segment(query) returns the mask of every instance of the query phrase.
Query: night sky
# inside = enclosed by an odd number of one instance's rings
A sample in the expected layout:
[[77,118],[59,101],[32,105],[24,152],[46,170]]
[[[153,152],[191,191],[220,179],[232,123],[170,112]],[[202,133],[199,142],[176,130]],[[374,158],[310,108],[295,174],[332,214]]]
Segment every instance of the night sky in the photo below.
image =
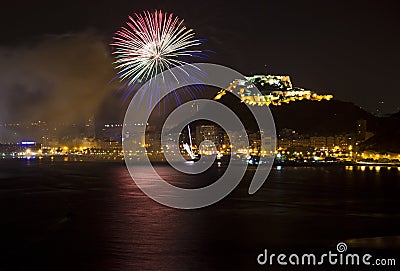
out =
[[108,83],[115,76],[109,46],[113,33],[125,24],[128,15],[145,10],[161,9],[175,14],[184,19],[187,25],[195,30],[197,37],[206,39],[205,48],[213,51],[207,61],[221,64],[235,69],[244,74],[266,73],[290,75],[295,86],[303,87],[323,93],[333,93],[336,99],[353,102],[371,112],[376,110],[379,102],[383,101],[382,112],[391,113],[399,110],[400,91],[398,86],[400,35],[400,27],[398,14],[400,5],[395,1],[244,1],[239,4],[228,1],[116,1],[38,1],[8,1],[2,4],[0,11],[0,90],[2,97],[0,103],[0,120],[17,119],[40,108],[45,108],[34,118],[43,118],[59,114],[70,107],[90,100],[92,104],[80,107],[76,114],[89,114],[114,87]]

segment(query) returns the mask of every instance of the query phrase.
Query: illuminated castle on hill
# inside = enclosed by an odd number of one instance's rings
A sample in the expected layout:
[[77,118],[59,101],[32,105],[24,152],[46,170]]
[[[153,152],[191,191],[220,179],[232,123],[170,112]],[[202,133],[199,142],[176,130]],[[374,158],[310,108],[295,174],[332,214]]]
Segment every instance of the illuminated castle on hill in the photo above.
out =
[[[329,100],[333,98],[333,95],[321,95],[311,91],[296,87],[293,87],[289,76],[267,75],[257,75],[250,77],[245,77],[245,79],[238,79],[232,82],[228,88],[222,90],[215,96],[214,100],[218,100],[228,92],[234,92],[240,95],[242,102],[255,106],[281,105],[284,103],[288,103],[301,100],[310,100],[314,101]],[[255,85],[261,93],[261,95],[255,91]]]

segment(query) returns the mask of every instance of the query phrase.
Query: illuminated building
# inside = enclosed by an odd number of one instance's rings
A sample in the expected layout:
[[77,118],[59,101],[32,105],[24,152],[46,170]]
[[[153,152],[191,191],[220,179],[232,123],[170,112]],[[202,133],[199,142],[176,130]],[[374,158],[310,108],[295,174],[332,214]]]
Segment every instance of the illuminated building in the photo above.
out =
[[199,146],[201,142],[207,140],[212,142],[217,146],[223,143],[223,135],[221,139],[221,135],[219,127],[215,125],[201,125],[196,127],[196,142],[198,146]]
[[326,144],[327,148],[331,149],[334,148],[335,144],[335,137],[333,136],[328,136],[326,139]]
[[299,147],[310,146],[310,139],[308,138],[299,138],[297,139],[293,139],[292,142],[292,146],[295,147]]
[[310,137],[310,143],[311,147],[318,149],[325,148],[326,148],[327,144],[327,142],[326,137]]
[[350,146],[355,145],[355,141],[354,138],[348,136],[342,135],[338,135],[336,136],[335,137],[335,145],[341,147],[339,148],[345,149],[349,147]]
[[[253,106],[257,105],[258,106],[281,105],[283,104],[301,100],[310,100],[314,101],[329,100],[333,99],[333,95],[320,95],[310,90],[306,90],[298,87],[293,87],[292,83],[289,76],[269,75],[257,75],[250,77],[245,77],[245,79],[238,79],[233,81],[227,88],[220,91],[214,98],[214,100],[220,100],[227,92],[233,92],[237,94],[241,97],[242,102]],[[261,93],[261,95],[257,92],[255,86]]]
[[118,123],[112,124],[104,124],[104,126],[99,130],[97,134],[97,138],[104,140],[120,141],[121,139],[122,124]]
[[99,147],[104,150],[114,150],[121,151],[122,149],[122,145],[120,141],[110,140],[106,140],[102,141],[99,141]]
[[95,130],[95,126],[94,117],[90,117],[85,124],[83,136],[86,138],[94,138],[96,137]]

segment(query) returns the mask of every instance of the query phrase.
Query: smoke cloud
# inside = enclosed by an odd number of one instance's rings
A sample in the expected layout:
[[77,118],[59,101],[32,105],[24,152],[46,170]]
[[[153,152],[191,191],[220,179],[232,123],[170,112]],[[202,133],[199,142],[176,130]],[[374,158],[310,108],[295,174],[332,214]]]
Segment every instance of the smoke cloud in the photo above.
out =
[[85,32],[60,36],[48,36],[28,47],[0,47],[0,123],[19,122],[25,123],[39,120],[51,123],[62,123],[69,124],[83,122],[96,113],[104,99],[118,87],[115,82],[111,84],[109,82],[116,76],[112,66],[112,58],[105,42],[94,34]]

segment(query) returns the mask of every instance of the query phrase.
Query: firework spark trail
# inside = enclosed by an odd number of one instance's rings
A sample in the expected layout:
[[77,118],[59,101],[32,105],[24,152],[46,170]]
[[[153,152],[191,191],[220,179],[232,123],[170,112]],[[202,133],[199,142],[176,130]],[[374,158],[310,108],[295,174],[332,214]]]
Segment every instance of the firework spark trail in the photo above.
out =
[[115,65],[119,72],[120,80],[127,80],[128,86],[133,84],[147,81],[162,71],[188,63],[180,58],[188,58],[202,56],[202,50],[191,50],[191,48],[202,44],[199,40],[194,38],[195,34],[193,30],[185,27],[182,20],[172,14],[164,13],[160,11],[155,11],[151,13],[147,11],[141,14],[135,14],[134,17],[130,17],[127,23],[128,27],[123,27],[114,35],[114,42],[110,44],[116,48],[113,53],[116,57]]

